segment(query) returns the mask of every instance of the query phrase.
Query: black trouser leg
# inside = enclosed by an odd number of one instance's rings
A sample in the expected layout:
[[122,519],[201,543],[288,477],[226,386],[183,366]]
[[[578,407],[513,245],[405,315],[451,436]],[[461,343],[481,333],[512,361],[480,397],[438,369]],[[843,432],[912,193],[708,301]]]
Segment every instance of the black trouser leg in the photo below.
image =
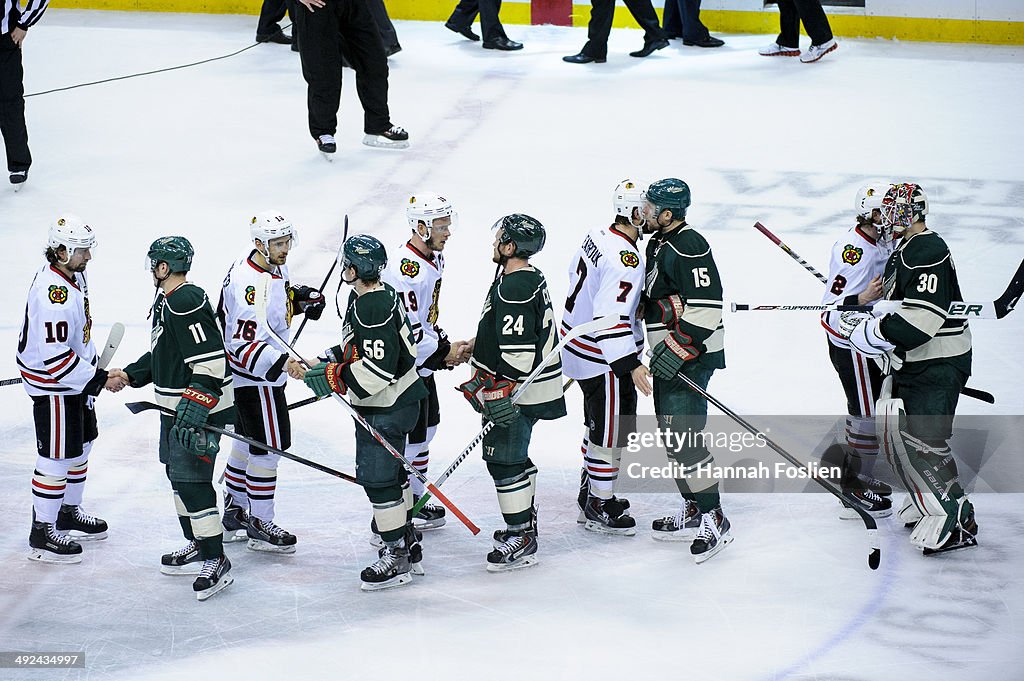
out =
[[810,38],[813,45],[820,45],[831,40],[833,36],[828,19],[822,7],[820,0],[793,0],[800,19],[803,23],[805,30]]
[[265,39],[277,33],[281,30],[279,23],[284,17],[287,9],[286,0],[263,0],[257,27],[256,34],[257,40]]
[[476,0],[461,0],[454,9],[447,23],[449,23],[461,29],[471,27],[479,12],[479,2]]
[[663,27],[667,35],[678,38],[682,36],[682,26],[678,2],[678,0],[666,0],[663,12]]
[[799,38],[800,16],[793,0],[778,0],[778,5],[780,16],[780,33],[776,41],[781,46],[795,48],[799,46]]
[[20,49],[13,41],[9,35],[0,36],[0,133],[4,139],[8,168],[9,172],[28,171],[32,161],[28,143],[28,135],[25,117],[22,54]]
[[380,133],[391,127],[388,103],[388,82],[389,70],[385,53],[377,27],[369,10],[364,3],[350,3],[341,24],[342,52],[355,71],[357,92],[364,111],[364,132],[368,134]]
[[383,0],[368,0],[368,5],[379,33],[380,38],[385,49],[390,48],[399,44],[396,30],[388,14]]
[[651,43],[660,40],[666,39],[666,35],[659,23],[656,12],[652,4],[651,0],[625,0],[626,7],[631,13],[636,21],[645,32],[644,40],[645,44]]
[[607,58],[607,44],[614,17],[615,0],[591,0],[591,14],[588,26],[588,40],[581,52],[586,55],[600,59]]
[[710,35],[708,30],[704,24],[700,21],[700,0],[680,0],[680,6],[682,22],[682,35],[684,40],[689,41],[700,41],[705,39]]
[[[301,36],[299,49],[303,76],[307,84],[307,101],[310,133],[314,139],[324,134],[334,135],[337,130],[337,118],[342,86],[342,69],[340,56],[339,3],[329,3],[313,13],[303,6],[297,7],[295,22]],[[377,40],[377,47],[382,50]]]
[[479,10],[483,41],[491,41],[507,37],[499,18],[501,4],[501,0],[480,0],[479,5]]

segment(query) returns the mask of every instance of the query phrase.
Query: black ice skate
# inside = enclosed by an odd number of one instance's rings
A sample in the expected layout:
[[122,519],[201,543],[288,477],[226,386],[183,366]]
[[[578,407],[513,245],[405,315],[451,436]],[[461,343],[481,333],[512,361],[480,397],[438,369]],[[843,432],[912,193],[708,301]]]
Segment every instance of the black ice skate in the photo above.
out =
[[393,149],[406,149],[409,145],[409,135],[404,129],[398,126],[391,126],[389,129],[375,134],[365,134],[363,141],[364,145],[378,148]]
[[57,531],[54,524],[41,522],[33,520],[30,533],[29,542],[31,549],[29,559],[41,562],[71,564],[81,562],[82,546],[67,536]]
[[[418,530],[427,530],[440,528],[446,524],[446,512],[444,506],[426,503],[419,512],[413,519],[413,523]],[[419,501],[420,497],[413,495],[414,506]]]
[[361,581],[361,590],[366,591],[382,590],[403,585],[412,581],[412,566],[410,560],[410,550],[404,546],[404,541],[393,544],[386,544],[378,551],[378,560],[363,570],[360,575]]
[[231,563],[225,555],[204,561],[202,568],[193,586],[198,601],[204,601],[233,583],[233,578],[230,574]]
[[487,570],[493,572],[507,571],[531,566],[537,563],[536,553],[538,544],[535,534],[531,531],[525,530],[510,531],[506,533],[506,541],[487,554]]
[[164,554],[161,558],[161,573],[167,575],[196,575],[200,574],[203,564],[196,541],[192,540],[185,546],[169,554]]
[[670,515],[652,521],[652,536],[655,540],[664,541],[693,541],[701,524],[701,515],[695,502],[684,499],[679,511],[674,515]]
[[[892,516],[892,502],[890,497],[877,494],[871,489],[865,487],[861,489],[846,488],[842,491],[858,502],[859,506],[874,518],[878,519]],[[860,515],[845,501],[842,501],[843,507],[839,515],[839,519],[850,520],[860,519]]]
[[62,505],[57,515],[56,530],[69,535],[72,539],[80,541],[101,540],[107,538],[108,525],[105,521],[83,512],[80,506]]
[[731,533],[731,525],[720,506],[709,512],[701,515],[701,526],[690,548],[691,552],[697,564],[704,562],[718,553],[729,543],[733,540]]
[[245,541],[248,539],[248,526],[250,521],[250,517],[246,509],[237,504],[230,494],[225,493],[224,498],[224,511],[222,519],[223,531],[223,542],[228,543],[232,542]]
[[18,192],[24,185],[27,180],[28,174],[28,170],[24,171],[14,171],[10,173],[9,180],[12,185],[15,192]]
[[583,511],[584,522],[584,529],[594,532],[608,534],[626,536],[635,536],[636,521],[626,513],[620,500],[614,498],[605,500],[590,496]]
[[959,549],[974,547],[978,545],[976,537],[979,529],[973,514],[973,512],[966,520],[959,524],[952,531],[949,537],[940,547],[935,549],[923,548],[923,555],[928,556],[953,551]]
[[[581,514],[577,521],[580,524],[587,522],[583,516],[585,505],[590,493],[589,475],[585,466],[581,471],[580,487],[577,499],[577,504]],[[630,507],[630,503],[628,499],[618,497],[613,494],[612,498],[621,504],[624,514],[628,514]]]
[[[492,545],[494,549],[498,549],[507,542],[509,538],[520,530],[511,530],[507,528],[494,531]],[[536,504],[531,505],[530,530],[535,538],[539,536],[538,523],[538,513]]]
[[247,531],[248,541],[247,548],[256,551],[276,553],[291,554],[295,552],[297,539],[294,535],[286,531],[271,521],[264,521],[254,516],[250,516]]
[[335,153],[337,148],[335,139],[333,135],[326,134],[318,136],[317,141],[318,149],[327,161],[333,161],[333,154]]

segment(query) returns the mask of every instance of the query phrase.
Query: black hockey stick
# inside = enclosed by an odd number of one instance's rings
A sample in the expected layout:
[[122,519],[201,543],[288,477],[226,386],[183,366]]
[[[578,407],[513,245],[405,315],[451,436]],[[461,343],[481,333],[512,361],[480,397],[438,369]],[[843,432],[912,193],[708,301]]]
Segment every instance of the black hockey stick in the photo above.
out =
[[289,411],[326,399],[326,396],[322,397],[318,397],[314,395],[314,396],[306,398],[288,405],[286,406]]
[[[338,257],[344,247],[344,243],[347,237],[348,229],[348,217],[347,213],[344,217],[343,236],[341,245],[338,252],[332,262],[327,274],[318,289],[323,296],[324,290],[337,265]],[[292,338],[292,343],[296,342],[309,318],[304,315],[298,328]]]
[[[256,448],[272,452],[283,457],[352,483],[361,484],[354,476],[338,471],[323,465],[269,445],[249,438],[229,430],[207,424],[202,429],[228,437]],[[148,401],[126,403],[125,405],[131,413],[136,414],[149,410],[155,410],[165,415],[175,416],[176,412],[171,409]]]
[[[863,509],[856,500],[846,494],[838,487],[826,480],[812,475],[812,479],[829,492],[848,505],[859,514],[865,525],[869,538],[870,551],[868,561],[869,567],[873,570],[877,569],[880,563],[880,548],[877,533],[877,524],[874,518]],[[799,468],[807,468],[801,462],[718,400],[711,395],[698,384],[682,373],[677,376],[682,380],[692,389],[752,434],[763,439],[765,443],[790,463]]]

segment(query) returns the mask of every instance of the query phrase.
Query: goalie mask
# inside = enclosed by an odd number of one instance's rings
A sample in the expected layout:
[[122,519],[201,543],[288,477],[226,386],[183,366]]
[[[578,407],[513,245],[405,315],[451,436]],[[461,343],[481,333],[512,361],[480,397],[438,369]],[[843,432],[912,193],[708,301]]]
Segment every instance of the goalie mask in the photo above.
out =
[[297,246],[297,231],[289,220],[275,211],[265,211],[250,218],[250,235],[254,245],[258,239],[262,244],[262,248],[255,246],[264,257],[269,257],[269,250],[268,245],[271,240],[283,237],[291,237],[291,247]]
[[919,185],[912,183],[900,183],[891,185],[883,197],[881,209],[881,231],[883,240],[888,241],[901,237],[907,228],[917,222],[923,222],[928,212],[928,200],[924,191]]
[[423,223],[427,231],[422,237],[426,242],[430,240],[435,220],[449,218],[450,222],[447,226],[449,233],[453,233],[459,216],[453,209],[451,203],[444,197],[435,193],[427,192],[420,192],[409,197],[406,209],[407,220],[413,232],[418,232],[418,223]]
[[96,238],[92,228],[76,215],[65,212],[56,221],[49,226],[47,246],[55,252],[62,246],[66,249],[66,260],[60,263],[66,265],[74,255],[76,250],[94,248],[96,244]]
[[624,179],[616,187],[613,193],[613,204],[616,215],[625,218],[631,225],[639,230],[638,238],[642,240],[645,221],[643,213],[644,206],[646,199],[644,186],[630,179]]

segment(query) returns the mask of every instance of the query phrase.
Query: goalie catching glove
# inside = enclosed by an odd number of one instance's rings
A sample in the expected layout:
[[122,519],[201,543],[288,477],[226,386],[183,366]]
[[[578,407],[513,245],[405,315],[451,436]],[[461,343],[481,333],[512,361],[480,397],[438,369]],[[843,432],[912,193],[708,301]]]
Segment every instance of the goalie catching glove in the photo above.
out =
[[207,438],[203,428],[208,421],[210,412],[219,403],[219,398],[206,392],[202,386],[189,386],[184,391],[176,407],[176,413],[174,423],[170,431],[170,436],[176,440],[183,448],[191,450],[199,456],[216,454],[220,447],[216,440]]
[[[317,397],[323,397],[332,393],[347,394],[347,388],[342,377],[342,371],[348,365],[360,359],[359,355],[354,345],[348,344],[343,348],[341,362],[322,362],[309,369],[304,375],[303,380],[310,389],[314,392]],[[337,351],[338,347],[331,350]]]
[[682,316],[685,304],[677,294],[654,302],[669,334],[666,338],[656,345],[652,352],[650,370],[655,377],[664,380],[672,380],[676,378],[686,362],[698,357],[699,352],[694,345],[691,337],[683,332],[679,325],[679,318]]
[[895,345],[886,339],[879,328],[882,318],[874,317],[869,313],[849,311],[840,314],[840,335],[848,339],[853,350],[867,357],[873,358],[879,365],[883,374],[900,369],[902,365],[902,359],[894,354]]
[[460,385],[459,389],[477,412],[482,414],[497,426],[506,427],[514,421],[519,412],[518,408],[512,402],[512,394],[515,387],[515,383],[506,379],[499,379],[483,371],[476,370],[470,380]]
[[324,295],[318,290],[308,286],[302,285],[293,285],[288,290],[288,297],[292,307],[293,313],[298,312],[304,314],[307,319],[318,320],[321,316],[326,306],[326,300]]

